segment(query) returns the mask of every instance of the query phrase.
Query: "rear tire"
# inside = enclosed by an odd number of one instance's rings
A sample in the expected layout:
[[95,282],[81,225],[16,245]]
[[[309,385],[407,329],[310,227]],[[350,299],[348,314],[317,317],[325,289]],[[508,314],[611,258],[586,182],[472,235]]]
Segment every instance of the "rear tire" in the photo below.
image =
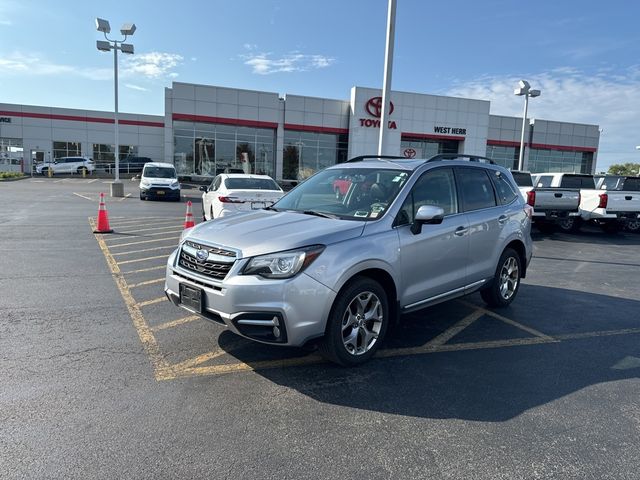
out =
[[384,338],[389,322],[389,306],[386,292],[380,284],[374,280],[364,277],[359,277],[347,284],[339,293],[332,307],[327,323],[325,335],[319,348],[320,353],[329,360],[343,366],[355,366],[366,362],[375,354]]
[[632,219],[634,220],[629,220],[626,225],[626,230],[633,233],[638,233],[640,230],[640,219]]
[[581,219],[574,217],[569,217],[557,220],[556,225],[559,231],[566,233],[576,233],[580,230],[581,224]]
[[498,263],[491,285],[481,291],[481,297],[489,306],[501,308],[509,305],[517,295],[520,285],[522,267],[520,257],[516,251],[508,247],[502,254]]

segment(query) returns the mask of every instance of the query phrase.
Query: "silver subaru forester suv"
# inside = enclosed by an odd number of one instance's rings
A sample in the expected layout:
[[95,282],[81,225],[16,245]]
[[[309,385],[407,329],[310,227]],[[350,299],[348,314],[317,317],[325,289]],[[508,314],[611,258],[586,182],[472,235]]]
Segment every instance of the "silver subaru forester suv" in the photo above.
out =
[[364,156],[324,169],[296,187],[270,207],[203,222],[183,234],[178,248],[169,257],[166,272],[165,294],[176,305],[225,326],[243,337],[264,343],[295,346],[316,342],[326,358],[343,365],[355,365],[367,361],[378,349],[390,324],[397,321],[402,314],[477,291],[491,307],[503,307],[513,302],[532,255],[531,210],[523,201],[509,171],[482,157],[456,154],[438,155],[427,160],[403,159],[396,157]]

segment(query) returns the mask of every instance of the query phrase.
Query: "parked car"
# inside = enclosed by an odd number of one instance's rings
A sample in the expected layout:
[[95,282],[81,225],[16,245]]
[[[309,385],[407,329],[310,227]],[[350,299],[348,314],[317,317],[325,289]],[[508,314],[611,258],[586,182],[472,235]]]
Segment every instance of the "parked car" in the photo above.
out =
[[55,159],[51,162],[46,162],[36,165],[36,173],[48,176],[50,170],[52,174],[76,174],[91,173],[96,169],[93,161],[91,158],[75,156],[76,157],[60,157]]
[[152,162],[144,165],[139,184],[141,200],[156,199],[167,199],[176,201],[180,201],[180,185],[174,165],[168,163]]
[[204,221],[243,211],[261,209],[272,205],[284,195],[284,191],[271,177],[264,175],[240,174],[229,174],[216,175],[210,186],[203,186],[199,189],[204,192],[202,196],[202,212]]
[[[165,293],[172,303],[219,324],[248,339],[269,344],[299,346],[319,341],[321,352],[332,361],[348,366],[363,363],[374,355],[384,339],[388,326],[403,314],[480,290],[483,300],[492,307],[507,307],[516,297],[532,256],[531,208],[521,199],[511,173],[487,159],[460,155],[438,155],[428,160],[409,159],[389,161],[383,157],[361,157],[324,169],[297,186],[269,208],[242,212],[205,222],[184,231],[177,249],[169,256],[166,272]],[[335,179],[348,176],[352,183],[346,195],[337,199],[333,187]]]
[[[119,171],[122,173],[141,173],[145,164],[153,162],[152,159],[147,157],[129,156],[130,157],[125,157],[119,160]],[[115,164],[112,168],[115,169]]]

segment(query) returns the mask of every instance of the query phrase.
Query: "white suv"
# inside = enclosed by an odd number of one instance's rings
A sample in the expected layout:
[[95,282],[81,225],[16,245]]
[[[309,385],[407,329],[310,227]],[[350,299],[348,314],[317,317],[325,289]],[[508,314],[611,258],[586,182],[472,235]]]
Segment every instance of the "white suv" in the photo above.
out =
[[44,175],[48,175],[50,169],[52,174],[82,174],[83,172],[90,174],[96,169],[92,159],[84,157],[60,157],[51,162],[46,162],[36,166],[36,173]]

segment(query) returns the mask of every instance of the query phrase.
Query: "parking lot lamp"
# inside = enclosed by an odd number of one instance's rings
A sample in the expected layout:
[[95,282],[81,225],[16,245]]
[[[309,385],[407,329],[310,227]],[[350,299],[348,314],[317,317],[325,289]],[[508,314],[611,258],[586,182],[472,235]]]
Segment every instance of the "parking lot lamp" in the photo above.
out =
[[126,23],[121,27],[120,32],[124,37],[124,39],[118,40],[112,39],[107,36],[111,31],[109,21],[100,18],[96,18],[96,27],[98,31],[103,33],[106,41],[97,40],[97,49],[101,51],[108,51],[113,50],[114,54],[114,98],[115,106],[114,113],[115,135],[114,153],[115,155],[115,177],[114,181],[111,185],[111,197],[124,197],[124,189],[119,177],[119,154],[118,95],[118,61],[117,52],[119,50],[126,54],[134,54],[134,45],[124,43],[128,36],[132,36],[137,28],[134,23]]
[[519,81],[519,88],[514,90],[514,94],[518,96],[524,96],[525,98],[521,137],[518,165],[518,170],[523,170],[524,149],[524,145],[525,131],[528,107],[528,101],[529,97],[535,97],[540,96],[541,90],[531,89],[530,84],[524,80]]

